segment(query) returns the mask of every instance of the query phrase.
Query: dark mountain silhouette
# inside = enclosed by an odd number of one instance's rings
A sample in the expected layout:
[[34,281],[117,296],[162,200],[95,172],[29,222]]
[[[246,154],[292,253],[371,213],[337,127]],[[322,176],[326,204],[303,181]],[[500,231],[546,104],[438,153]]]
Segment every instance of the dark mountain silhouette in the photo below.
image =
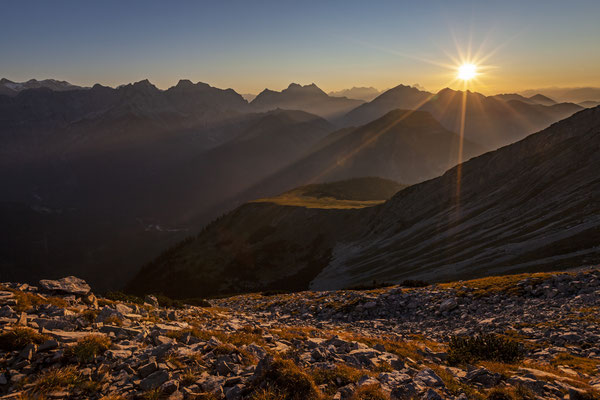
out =
[[532,101],[537,104],[546,105],[550,106],[551,105],[557,104],[558,103],[554,100],[548,97],[541,94],[537,94],[528,98],[530,99],[528,100]]
[[568,103],[545,106],[537,104],[529,104],[533,100],[519,101],[520,95],[502,95],[487,97],[479,93],[456,91],[446,88],[434,95],[411,87],[401,85],[384,93],[369,103],[365,104],[350,112],[341,120],[341,124],[346,126],[365,122],[381,116],[395,108],[418,109],[430,112],[446,129],[460,133],[463,102],[466,106],[464,129],[465,138],[488,149],[494,149],[521,139],[527,135],[544,128],[561,119],[569,116],[583,107]]
[[566,88],[550,87],[552,88],[535,89],[522,92],[523,96],[532,96],[539,93],[561,102],[569,102],[578,103],[586,101],[600,101],[600,88],[594,87]]
[[166,286],[173,295],[194,296],[278,288],[299,290],[340,288],[373,281],[400,281],[406,279],[422,279],[437,281],[504,273],[561,269],[600,262],[597,238],[600,233],[600,183],[597,172],[600,161],[600,106],[576,114],[518,142],[472,159],[447,171],[443,176],[406,188],[380,206],[346,210],[327,210],[260,202],[244,205],[208,226],[201,234],[174,247],[143,269],[128,288],[137,292],[157,291]]
[[388,112],[397,109],[403,109],[412,110],[419,107],[431,97],[431,93],[420,90],[410,86],[401,85],[388,90],[378,96],[370,102],[359,106],[346,114],[343,118],[341,123],[346,126],[350,125],[355,126],[362,125],[381,117]]
[[[126,280],[144,260],[148,260],[163,247],[186,236],[189,229],[197,229],[217,215],[204,213],[207,208],[263,179],[270,173],[294,161],[334,128],[320,117],[297,111],[275,111],[265,114],[249,113],[248,103],[232,90],[221,90],[202,83],[183,82],[163,92],[146,80],[114,89],[96,85],[89,90],[55,91],[46,88],[25,90],[13,97],[0,96],[0,183],[2,187],[0,233],[8,244],[0,255],[0,275],[10,271],[15,280],[34,281],[42,276],[76,274],[84,277],[100,288],[115,287]],[[27,223],[19,225],[12,218],[20,214]],[[108,264],[112,273],[105,273]]]
[[364,102],[360,100],[350,99],[343,97],[333,97],[329,96],[314,84],[302,86],[298,84],[292,83],[289,87],[279,92],[266,89],[255,97],[250,104],[254,111],[267,111],[279,108],[283,109],[300,110],[314,114],[329,119],[335,118],[346,113]]
[[581,110],[580,106],[568,103],[557,104],[552,106],[546,106],[535,104],[529,104],[516,100],[502,101],[469,91],[464,92],[445,89],[436,94],[433,98],[423,105],[420,109],[429,111],[443,125],[449,129],[459,133],[461,124],[461,111],[463,107],[463,101],[466,106],[464,129],[464,137],[489,149],[494,149],[519,140],[530,134],[546,127],[555,122],[571,115],[575,112]]

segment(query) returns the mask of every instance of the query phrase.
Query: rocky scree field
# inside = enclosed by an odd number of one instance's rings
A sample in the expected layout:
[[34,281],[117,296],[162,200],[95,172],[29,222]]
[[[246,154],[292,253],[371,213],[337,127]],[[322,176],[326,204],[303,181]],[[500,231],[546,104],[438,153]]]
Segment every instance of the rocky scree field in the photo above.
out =
[[96,297],[84,281],[75,277],[40,281],[39,286],[4,282],[0,291],[0,399],[298,399],[597,399],[600,388],[600,269],[590,268],[567,272],[511,275],[432,285],[416,281],[368,290],[349,290],[280,294],[264,292],[201,302],[202,307],[148,295],[145,299],[115,293]]

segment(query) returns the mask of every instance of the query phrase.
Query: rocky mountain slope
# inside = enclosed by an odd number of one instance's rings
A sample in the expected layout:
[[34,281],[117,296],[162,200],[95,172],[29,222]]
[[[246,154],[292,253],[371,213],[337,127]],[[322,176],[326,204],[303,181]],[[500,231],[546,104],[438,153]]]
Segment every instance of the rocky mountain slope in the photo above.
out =
[[334,248],[332,261],[312,283],[313,288],[343,287],[371,279],[396,281],[409,278],[444,280],[480,276],[493,273],[544,270],[600,262],[600,250],[596,239],[600,231],[600,182],[597,171],[600,164],[600,107],[583,111],[521,141],[475,158],[446,172],[443,176],[405,189],[379,208],[377,217],[371,217],[362,237],[347,243],[340,243]]
[[275,295],[255,294],[202,302],[203,307],[175,304],[162,297],[147,296],[145,300],[113,294],[107,298],[94,296],[85,282],[73,277],[55,281],[42,280],[38,286],[4,282],[0,291],[0,390],[6,399],[30,398],[71,399],[271,399],[334,400],[411,399],[595,399],[600,388],[600,360],[598,312],[600,305],[600,273],[596,268],[574,272],[496,277],[416,288],[396,286],[364,291],[307,292]]
[[329,96],[314,84],[302,86],[298,84],[292,83],[285,89],[279,92],[266,89],[255,97],[250,104],[251,108],[256,111],[268,111],[276,109],[301,110],[329,119],[333,119],[344,114],[363,103],[363,101],[344,97],[337,97]]
[[519,140],[532,133],[545,128],[551,124],[571,115],[583,108],[575,104],[567,103],[543,105],[530,99],[523,100],[521,95],[502,95],[486,97],[480,93],[456,91],[447,88],[433,94],[410,87],[401,85],[385,92],[374,100],[359,107],[345,115],[339,123],[345,126],[365,123],[379,117],[396,108],[409,109],[417,109],[429,112],[447,129],[460,133],[463,103],[466,109],[464,125],[465,138],[482,146],[488,151]]
[[[310,266],[311,275],[320,270],[309,286],[315,289],[343,288],[375,280],[397,282],[408,279],[444,280],[483,276],[495,273],[550,270],[600,262],[600,252],[597,241],[600,227],[600,181],[597,175],[600,140],[600,107],[583,111],[519,142],[472,159],[453,168],[440,177],[406,188],[382,205],[355,210],[327,211],[295,207],[286,210],[266,204],[248,204],[214,222],[210,231],[172,250],[165,259],[158,259],[144,275],[146,280],[155,283],[144,288],[154,290],[160,282],[169,281],[170,287],[185,286],[194,279],[197,284],[189,286],[189,295],[202,295],[202,290],[212,290],[201,285],[205,273],[213,274],[219,269],[217,260],[227,260],[220,267],[245,265],[240,260],[248,260],[262,268],[258,274],[245,276],[253,287],[272,274],[291,274]],[[269,238],[258,245],[247,237],[256,231]],[[303,236],[299,246],[285,247],[297,232]],[[224,248],[213,245],[225,231]],[[229,287],[244,290],[238,281]],[[226,278],[219,283],[223,288],[229,285]],[[231,254],[237,254],[240,259],[231,261]],[[203,264],[209,253],[211,262]],[[304,285],[305,280],[298,280],[298,286]]]

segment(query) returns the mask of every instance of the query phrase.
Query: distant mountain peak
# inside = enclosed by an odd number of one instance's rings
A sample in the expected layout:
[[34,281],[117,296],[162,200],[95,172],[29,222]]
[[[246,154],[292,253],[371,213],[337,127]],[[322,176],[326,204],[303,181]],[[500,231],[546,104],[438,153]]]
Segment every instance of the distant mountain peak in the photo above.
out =
[[191,80],[187,79],[180,79],[177,84],[176,87],[185,88],[193,87],[194,85],[194,84]]
[[132,86],[140,86],[151,87],[156,88],[156,86],[151,83],[148,79],[145,79],[141,80],[132,84]]
[[323,91],[314,83],[309,84],[304,86],[296,83],[291,83],[288,87],[288,88],[283,90],[282,93],[285,92],[312,93],[310,94],[328,95]]

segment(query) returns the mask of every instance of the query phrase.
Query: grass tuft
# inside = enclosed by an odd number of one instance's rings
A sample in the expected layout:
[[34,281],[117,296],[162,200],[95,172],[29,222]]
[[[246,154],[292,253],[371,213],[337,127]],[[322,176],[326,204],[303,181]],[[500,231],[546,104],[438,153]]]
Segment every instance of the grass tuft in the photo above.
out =
[[452,337],[449,344],[448,357],[448,361],[451,365],[466,364],[471,364],[474,362],[482,360],[491,361],[496,361],[506,363],[514,363],[524,358],[524,347],[519,343],[495,334],[480,334],[470,337]]
[[76,345],[68,349],[66,353],[67,355],[76,357],[80,362],[84,363],[93,361],[97,356],[102,354],[111,347],[112,343],[108,337],[101,335],[89,335],[80,340]]
[[[253,394],[252,398],[256,400],[261,399],[278,399],[280,398],[290,400],[316,400],[321,398],[321,394],[311,376],[302,370],[291,360],[275,359],[268,363],[264,371],[255,384],[257,390]],[[265,389],[271,397],[266,397]]]
[[6,351],[22,350],[27,344],[40,344],[49,339],[49,337],[38,333],[32,329],[23,327],[19,327],[11,331],[7,331],[0,333],[0,349]]
[[376,384],[371,385],[365,385],[360,387],[356,390],[351,398],[353,400],[389,400],[390,397]]

